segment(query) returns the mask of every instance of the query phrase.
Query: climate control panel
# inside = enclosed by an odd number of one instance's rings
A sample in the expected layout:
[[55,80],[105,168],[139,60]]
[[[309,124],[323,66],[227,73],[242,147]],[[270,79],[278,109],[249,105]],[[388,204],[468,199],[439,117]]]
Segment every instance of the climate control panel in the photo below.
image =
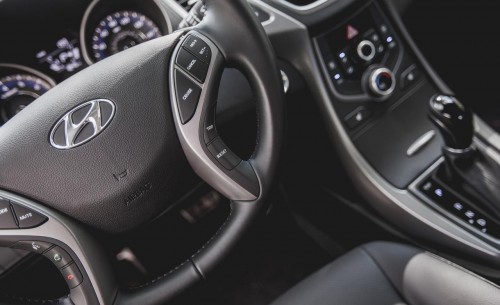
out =
[[340,26],[321,36],[317,40],[318,45],[330,78],[337,93],[342,96],[358,96],[367,95],[374,99],[384,99],[391,95],[396,85],[396,80],[393,71],[397,66],[400,50],[396,37],[388,25],[379,15],[374,12],[374,8],[367,8]]

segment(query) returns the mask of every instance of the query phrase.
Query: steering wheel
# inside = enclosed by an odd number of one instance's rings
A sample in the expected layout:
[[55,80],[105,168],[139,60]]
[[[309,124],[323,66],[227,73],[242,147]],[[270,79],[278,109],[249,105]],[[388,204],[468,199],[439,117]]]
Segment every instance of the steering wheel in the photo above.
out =
[[[203,279],[224,257],[253,221],[267,196],[277,167],[283,131],[283,96],[281,80],[270,41],[246,0],[206,0],[206,17],[198,26],[142,44],[99,62],[74,75],[35,101],[0,129],[0,220],[6,229],[0,231],[0,246],[29,250],[45,255],[59,268],[70,288],[70,296],[52,302],[62,304],[163,304],[193,284]],[[129,232],[166,210],[183,184],[188,165],[204,180],[231,201],[231,212],[224,224],[206,245],[175,269],[133,291],[121,291],[102,250],[84,227],[89,227],[110,233]],[[224,66],[236,67],[248,78],[257,102],[258,124],[258,139],[254,153],[249,160],[240,160],[217,134],[214,117],[217,93]]]

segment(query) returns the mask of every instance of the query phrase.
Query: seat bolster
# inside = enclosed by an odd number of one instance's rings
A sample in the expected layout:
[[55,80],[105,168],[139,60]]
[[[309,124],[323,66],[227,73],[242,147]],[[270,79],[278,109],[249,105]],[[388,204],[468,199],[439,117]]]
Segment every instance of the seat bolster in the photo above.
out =
[[429,305],[442,304],[465,305],[477,304],[486,305],[500,305],[500,287],[473,273],[439,256],[405,245],[382,242],[376,242],[361,246],[371,256],[393,285],[408,303],[414,305]]
[[271,305],[345,305],[402,304],[401,298],[395,291],[390,283],[367,253],[362,248],[357,248],[326,266],[315,273],[305,280],[301,282],[278,299]]

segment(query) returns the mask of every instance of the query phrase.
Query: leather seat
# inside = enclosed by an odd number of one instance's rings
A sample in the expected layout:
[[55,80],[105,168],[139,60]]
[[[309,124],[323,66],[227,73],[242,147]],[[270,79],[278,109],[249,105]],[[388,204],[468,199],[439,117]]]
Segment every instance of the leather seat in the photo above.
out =
[[373,305],[381,304],[388,305],[433,305],[437,304],[462,305],[500,305],[500,287],[442,258],[419,249],[405,245],[385,242],[374,242],[357,248],[331,263],[297,285],[278,299],[272,305]]

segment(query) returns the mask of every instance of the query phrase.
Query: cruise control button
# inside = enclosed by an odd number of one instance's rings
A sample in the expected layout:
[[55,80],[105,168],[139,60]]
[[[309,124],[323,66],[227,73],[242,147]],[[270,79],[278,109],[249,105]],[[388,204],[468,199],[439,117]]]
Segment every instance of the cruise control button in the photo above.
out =
[[15,221],[13,211],[12,213],[12,208],[9,201],[5,199],[1,198],[0,199],[0,229],[17,229],[18,227]]
[[220,138],[217,138],[207,147],[210,152],[225,169],[231,170],[237,166],[242,160],[234,154],[223,142]]
[[50,243],[38,241],[20,241],[15,244],[11,246],[11,248],[33,252],[41,254],[50,249],[53,245]]
[[216,107],[212,105],[207,111],[205,120],[204,125],[204,139],[206,144],[207,144],[217,137],[218,133],[217,132],[215,123]]
[[177,94],[177,100],[182,124],[184,124],[190,120],[194,114],[198,103],[201,92],[201,89],[192,81],[187,77],[177,70],[175,73],[175,83]]
[[67,265],[72,262],[72,259],[70,255],[65,251],[61,248],[57,246],[44,253],[44,256],[48,258],[52,263],[56,265],[59,269]]
[[72,289],[80,285],[83,280],[83,277],[80,271],[74,263],[63,269],[59,269],[70,289]]
[[199,81],[203,83],[206,77],[208,69],[208,65],[204,63],[199,59],[184,49],[180,49],[176,62],[176,63],[191,75]]
[[48,218],[36,212],[25,207],[20,205],[12,204],[19,226],[19,228],[23,229],[36,227],[42,224],[46,221],[48,220]]
[[209,46],[203,40],[196,36],[192,35],[188,36],[183,44],[183,47],[190,52],[206,63],[209,63],[211,59],[211,50]]

